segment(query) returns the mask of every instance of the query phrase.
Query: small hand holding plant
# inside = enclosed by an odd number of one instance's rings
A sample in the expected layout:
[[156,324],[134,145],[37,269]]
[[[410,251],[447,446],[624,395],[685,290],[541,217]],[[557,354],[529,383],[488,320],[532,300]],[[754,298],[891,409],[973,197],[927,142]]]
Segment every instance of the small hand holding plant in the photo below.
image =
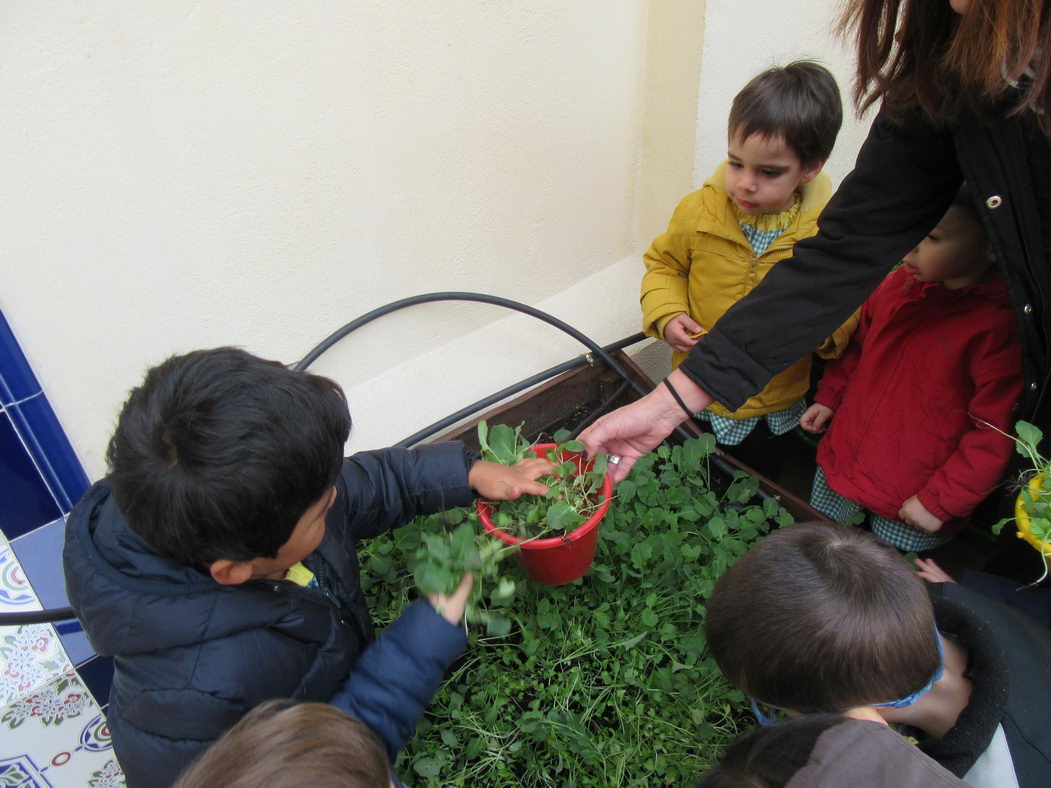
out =
[[427,595],[429,600],[437,613],[445,618],[450,624],[457,626],[463,621],[470,593],[473,586],[473,575],[469,573],[463,576],[452,594],[436,593]]
[[[601,503],[598,493],[607,470],[605,454],[594,459],[588,472],[578,474],[576,462],[565,455],[584,449],[579,441],[564,442],[544,457],[532,456],[530,443],[521,436],[521,429],[497,424],[490,430],[484,421],[477,428],[483,456],[469,471],[469,485],[494,506],[493,519],[522,539],[532,540],[549,533],[572,531]],[[485,624],[487,635],[500,636],[510,633],[511,619],[504,610],[515,597],[516,581],[500,573],[499,562],[517,549],[483,533],[476,511],[456,509],[425,518],[420,526],[420,542],[409,563],[419,589],[449,621]]]
[[489,515],[493,525],[505,532],[521,539],[529,540],[569,532],[583,524],[603,503],[600,493],[608,467],[607,455],[599,454],[581,471],[575,458],[585,449],[580,440],[567,440],[569,432],[564,430],[554,433],[555,447],[546,452],[546,459],[529,460],[531,445],[521,434],[521,426],[514,428],[498,424],[490,428],[483,420],[478,427],[479,441],[484,458],[516,468],[531,462],[543,462],[549,473],[538,480],[546,486],[544,492],[513,498],[507,497],[499,503],[494,502]]
[[[513,549],[482,534],[475,514],[462,509],[455,509],[424,518],[420,523],[420,542],[408,561],[418,589],[430,599],[439,613],[452,623],[484,624],[489,635],[507,635],[511,628],[511,619],[497,610],[511,603],[515,594],[515,581],[500,575],[499,564]],[[486,597],[486,586],[493,588]]]
[[514,500],[526,494],[542,496],[548,492],[548,486],[538,479],[555,471],[555,463],[548,459],[537,457],[527,457],[509,465],[483,460],[477,461],[470,470],[468,479],[470,485],[482,498],[490,500]]

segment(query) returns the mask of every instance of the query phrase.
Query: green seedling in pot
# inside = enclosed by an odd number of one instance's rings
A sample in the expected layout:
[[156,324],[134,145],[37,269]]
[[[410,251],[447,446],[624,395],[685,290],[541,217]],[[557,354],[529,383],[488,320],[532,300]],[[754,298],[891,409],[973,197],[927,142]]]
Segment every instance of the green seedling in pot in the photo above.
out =
[[1051,462],[1040,453],[1039,445],[1043,438],[1043,432],[1033,424],[1020,420],[1015,424],[1016,436],[1012,436],[1017,452],[1026,458],[1028,466],[1022,471],[1019,482],[1022,488],[1017,497],[1014,516],[1002,519],[991,528],[998,535],[1006,523],[1014,522],[1018,528],[1018,536],[1031,544],[1045,558],[1045,569],[1043,575],[1035,582],[1039,583],[1048,576],[1051,554]]
[[[527,540],[555,536],[572,531],[582,525],[602,504],[600,490],[606,476],[608,464],[607,454],[598,455],[580,472],[574,458],[584,450],[583,442],[568,439],[570,432],[562,429],[554,434],[555,447],[546,452],[546,457],[556,464],[554,474],[539,479],[550,488],[545,496],[526,495],[512,501],[492,502],[491,520],[496,527],[516,537]],[[521,425],[514,428],[501,424],[490,427],[483,421],[478,424],[479,445],[484,459],[505,464],[513,464],[532,455],[530,442],[522,436]]]
[[461,509],[454,509],[424,518],[419,524],[421,542],[409,558],[408,564],[421,594],[451,594],[465,574],[474,574],[474,582],[465,612],[465,625],[484,624],[488,635],[501,636],[509,633],[512,619],[499,612],[513,601],[516,588],[515,580],[501,574],[499,564],[514,549],[482,534],[476,513]]

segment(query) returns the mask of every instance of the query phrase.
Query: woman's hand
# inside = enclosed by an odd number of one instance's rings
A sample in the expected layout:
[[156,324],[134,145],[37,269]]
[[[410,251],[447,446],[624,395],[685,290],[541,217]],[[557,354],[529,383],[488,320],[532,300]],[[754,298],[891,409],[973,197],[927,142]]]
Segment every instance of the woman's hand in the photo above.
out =
[[544,495],[548,489],[547,485],[535,480],[540,476],[553,473],[556,465],[546,458],[527,458],[511,466],[480,460],[475,462],[468,475],[469,485],[483,498],[489,500],[513,500],[524,494]]
[[[580,434],[579,439],[584,442],[587,454],[591,456],[604,452],[611,455],[609,473],[612,483],[622,480],[641,456],[654,448],[680,424],[689,417],[664,385],[658,385],[654,390],[634,403],[624,406],[602,417]],[[667,378],[693,412],[700,412],[713,401],[711,397],[677,369]],[[620,457],[615,463],[613,457]]]

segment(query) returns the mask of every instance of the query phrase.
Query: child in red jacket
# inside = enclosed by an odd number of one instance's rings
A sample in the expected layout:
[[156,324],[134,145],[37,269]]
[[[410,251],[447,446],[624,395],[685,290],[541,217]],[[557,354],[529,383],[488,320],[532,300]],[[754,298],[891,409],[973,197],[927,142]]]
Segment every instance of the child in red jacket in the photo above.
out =
[[857,333],[844,355],[829,365],[812,404],[801,419],[801,427],[816,434],[830,428],[819,445],[811,504],[839,522],[864,509],[874,535],[903,551],[931,550],[947,541],[979,502],[1001,481],[1012,451],[1012,440],[997,430],[1007,431],[1021,390],[1021,362],[1017,327],[1007,290],[996,269],[991,248],[965,186],[940,222],[905,259],[905,265],[890,274],[863,305]]

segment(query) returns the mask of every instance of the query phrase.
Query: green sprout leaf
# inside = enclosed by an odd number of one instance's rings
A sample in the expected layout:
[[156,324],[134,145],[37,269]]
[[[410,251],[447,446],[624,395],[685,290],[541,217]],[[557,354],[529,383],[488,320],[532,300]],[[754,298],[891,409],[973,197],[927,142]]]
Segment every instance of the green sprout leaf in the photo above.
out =
[[564,531],[571,526],[577,524],[578,517],[574,509],[567,503],[563,501],[555,501],[548,510],[548,525],[554,530]]
[[1016,424],[1016,431],[1019,440],[1023,442],[1029,450],[1029,454],[1038,455],[1038,447],[1043,438],[1043,434],[1041,430],[1034,425],[1025,421],[1020,420]]
[[518,431],[506,425],[500,424],[494,426],[490,429],[489,446],[495,462],[510,465],[516,463],[521,458],[523,453],[518,447]]

